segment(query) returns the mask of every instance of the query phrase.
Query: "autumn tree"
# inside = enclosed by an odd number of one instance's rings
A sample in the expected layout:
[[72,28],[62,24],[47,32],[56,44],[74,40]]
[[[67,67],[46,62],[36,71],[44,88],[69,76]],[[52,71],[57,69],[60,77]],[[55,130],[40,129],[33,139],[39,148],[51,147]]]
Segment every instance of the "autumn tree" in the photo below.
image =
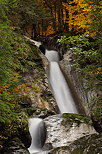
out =
[[91,9],[91,6],[84,2],[86,1],[83,0],[74,0],[70,1],[66,2],[68,3],[63,3],[63,5],[68,11],[68,16],[69,18],[67,22],[68,22],[69,30],[70,31],[74,30],[75,31],[81,32],[88,31],[88,27],[87,23],[90,21],[90,17],[89,13]]
[[[89,13],[91,9],[91,5],[90,5],[83,0],[56,0],[58,1],[54,0],[50,1],[51,0],[39,0],[39,1],[45,8],[47,10],[50,12],[52,18],[49,20],[48,24],[48,28],[52,26],[52,33],[57,32],[62,32],[67,30],[68,31],[74,31],[83,32],[87,31],[88,33],[88,24],[86,23],[90,22],[90,17]],[[43,24],[45,22],[44,20]]]

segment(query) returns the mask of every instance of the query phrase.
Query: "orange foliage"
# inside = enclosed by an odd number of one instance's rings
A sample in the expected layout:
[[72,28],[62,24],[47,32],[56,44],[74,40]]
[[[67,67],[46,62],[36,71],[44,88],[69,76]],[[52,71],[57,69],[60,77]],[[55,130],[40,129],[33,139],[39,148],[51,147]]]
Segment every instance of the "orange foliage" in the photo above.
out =
[[29,87],[29,83],[22,83],[24,84],[18,85],[18,86],[14,88],[14,93],[20,94],[25,93],[26,93]]
[[48,29],[45,31],[45,36],[47,36],[54,33],[54,29],[53,29],[52,25],[50,25],[46,28]]
[[0,93],[3,93],[3,91],[9,91],[9,89],[10,85],[0,85]]

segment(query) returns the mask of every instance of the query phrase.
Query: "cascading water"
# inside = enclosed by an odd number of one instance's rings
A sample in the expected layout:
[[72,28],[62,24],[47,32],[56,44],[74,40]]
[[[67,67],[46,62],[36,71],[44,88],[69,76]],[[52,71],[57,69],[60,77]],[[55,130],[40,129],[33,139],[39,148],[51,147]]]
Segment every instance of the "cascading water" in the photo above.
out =
[[[58,52],[51,50],[50,51],[46,50],[46,56],[50,62],[50,72],[48,77],[49,79],[50,84],[52,88],[53,92],[54,95],[59,108],[61,113],[78,113],[78,111],[75,105],[74,99],[73,98],[71,94],[70,88],[69,88],[67,83],[61,70],[58,63],[60,59],[59,60],[59,56]],[[38,153],[36,152],[41,152],[41,151],[41,149],[43,146],[46,138],[46,134],[44,124],[45,123],[41,120],[43,119],[35,118],[30,118],[29,121],[29,130],[32,138],[32,142],[30,147],[28,149],[30,153],[31,154]],[[41,44],[42,43],[29,39],[32,42],[38,47],[40,48]],[[47,152],[42,152],[43,153],[45,154]],[[27,36],[26,39],[28,39]]]
[[74,100],[71,93],[70,88],[69,88],[67,83],[61,70],[58,63],[59,59],[59,57],[58,52],[54,51],[50,50],[52,51],[46,50],[46,54],[45,54],[48,59],[50,62],[50,67],[49,78],[48,76],[50,84],[52,88],[53,92],[54,95],[60,111],[62,113],[78,113],[78,111],[75,104]]
[[29,131],[31,135],[32,139],[32,141],[31,145],[28,149],[30,153],[31,154],[32,154],[36,153],[40,151],[42,147],[42,140],[41,142],[43,127],[44,129],[43,125],[41,126],[42,121],[43,123],[42,119],[38,118],[30,118],[29,121]]

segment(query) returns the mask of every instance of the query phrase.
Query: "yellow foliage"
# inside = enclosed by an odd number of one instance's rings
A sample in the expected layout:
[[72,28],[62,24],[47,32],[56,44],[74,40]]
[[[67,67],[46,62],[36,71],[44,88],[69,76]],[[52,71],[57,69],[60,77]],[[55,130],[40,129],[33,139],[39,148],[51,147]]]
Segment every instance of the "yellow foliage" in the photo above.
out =
[[72,1],[68,2],[70,3],[63,3],[63,6],[68,10],[69,16],[69,22],[68,20],[69,26],[69,30],[71,31],[73,29],[79,31],[86,30],[88,33],[88,27],[87,23],[89,23],[91,21],[89,12],[91,11],[91,6],[90,6],[83,1],[85,0],[74,0]]

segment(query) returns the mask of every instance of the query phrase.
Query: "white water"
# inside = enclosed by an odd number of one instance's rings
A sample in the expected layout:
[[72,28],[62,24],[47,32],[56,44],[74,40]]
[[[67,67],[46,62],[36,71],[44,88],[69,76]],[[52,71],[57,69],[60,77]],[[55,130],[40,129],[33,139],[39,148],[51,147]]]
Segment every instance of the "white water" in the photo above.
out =
[[54,95],[60,111],[62,113],[78,113],[78,111],[75,105],[75,103],[71,93],[70,88],[69,88],[67,83],[61,70],[58,63],[59,59],[59,57],[58,52],[54,51],[50,51],[46,50],[46,54],[45,54],[48,59],[50,62],[50,68],[49,79],[53,92]]
[[39,126],[42,121],[42,119],[38,118],[30,118],[29,121],[29,131],[31,135],[32,139],[31,145],[28,149],[30,153],[31,154],[33,154],[40,151],[41,146],[40,143],[40,138],[39,133],[40,135],[39,130],[40,132],[39,127]]
[[46,51],[45,55],[50,62],[53,61],[59,62],[60,58],[59,60],[59,56],[58,52],[51,50],[46,50]]

